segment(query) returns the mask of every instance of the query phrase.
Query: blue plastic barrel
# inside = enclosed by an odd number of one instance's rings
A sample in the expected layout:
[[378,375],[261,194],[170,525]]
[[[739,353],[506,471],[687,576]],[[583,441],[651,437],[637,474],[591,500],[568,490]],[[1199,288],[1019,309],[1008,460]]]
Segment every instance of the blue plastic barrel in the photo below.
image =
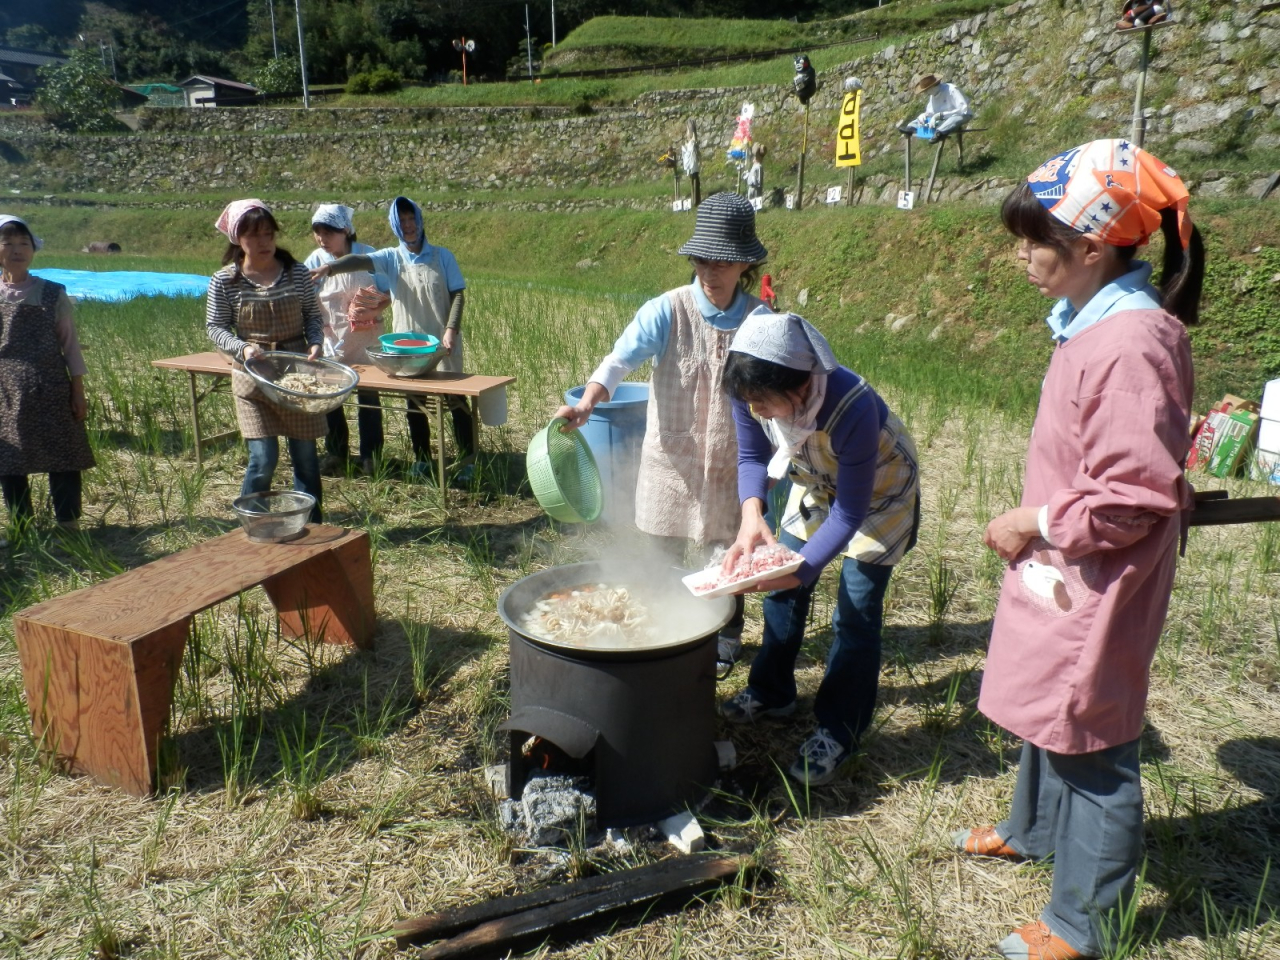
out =
[[[587,423],[580,429],[596,460],[600,472],[604,495],[601,519],[609,523],[634,524],[635,495],[640,453],[646,427],[649,387],[647,383],[624,382],[618,385],[609,401],[600,403],[594,409]],[[565,402],[573,407],[581,401],[585,386],[577,386],[565,392]]]

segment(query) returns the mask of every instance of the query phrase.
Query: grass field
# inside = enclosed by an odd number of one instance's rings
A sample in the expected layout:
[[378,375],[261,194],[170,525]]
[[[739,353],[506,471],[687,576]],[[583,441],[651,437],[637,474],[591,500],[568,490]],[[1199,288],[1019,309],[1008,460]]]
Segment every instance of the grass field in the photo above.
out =
[[[273,958],[391,956],[383,930],[398,918],[652,858],[572,848],[549,855],[520,850],[501,832],[480,772],[506,749],[495,727],[506,715],[506,636],[494,604],[505,585],[546,566],[628,547],[625,531],[560,527],[545,519],[522,483],[522,450],[568,386],[583,381],[642,299],[688,276],[671,252],[690,228],[688,219],[622,212],[597,218],[521,217],[498,212],[454,218],[427,231],[456,250],[468,274],[467,363],[474,371],[516,374],[508,425],[484,431],[480,478],[443,525],[430,493],[398,470],[408,455],[401,414],[388,408],[390,466],[379,476],[325,480],[327,519],[371,532],[379,622],[374,651],[354,653],[282,638],[259,591],[200,616],[188,642],[157,799],[135,800],[44,765],[30,736],[8,613],[228,530],[245,459],[241,444],[220,446],[198,471],[190,456],[184,377],[148,367],[151,358],[205,348],[201,302],[155,300],[77,307],[88,363],[96,469],[87,473],[85,532],[57,536],[47,515],[0,558],[0,899],[0,957]],[[991,942],[1037,915],[1049,892],[1046,868],[958,858],[947,847],[951,830],[1000,818],[1010,797],[1017,744],[975,712],[982,658],[1002,565],[978,540],[986,519],[1017,501],[1027,431],[1046,355],[1039,324],[1046,305],[1021,283],[988,209],[946,207],[897,218],[882,211],[813,211],[760,223],[786,303],[808,290],[806,313],[830,334],[842,360],[867,375],[907,423],[920,445],[925,503],[921,544],[897,570],[889,596],[880,710],[863,752],[834,784],[803,794],[778,773],[809,729],[804,719],[829,638],[832,583],[823,581],[800,667],[802,706],[795,718],[722,732],[737,744],[748,800],[721,799],[703,822],[714,844],[752,852],[773,871],[775,883],[732,887],[683,913],[627,923],[581,942],[537,949],[536,957],[988,957]],[[1270,960],[1280,955],[1276,862],[1280,774],[1280,526],[1193,531],[1156,663],[1143,748],[1147,853],[1139,902],[1118,927],[1112,958]],[[1207,366],[1274,301],[1274,223],[1208,204],[1200,216],[1222,265],[1196,358]],[[207,271],[218,254],[206,212],[39,210],[25,210],[51,242],[36,266],[88,266],[71,241],[84,226],[130,227],[134,257],[93,264]],[[759,640],[758,600],[749,604],[748,657]],[[300,213],[286,223],[296,253],[305,253]],[[918,318],[896,333],[883,321],[887,312]],[[361,233],[380,243],[381,217],[369,214]],[[1244,480],[1223,482],[1236,495],[1262,492]],[[741,667],[721,688],[728,696],[746,681]],[[211,418],[233,423],[225,402]],[[600,267],[568,267],[588,256]]]

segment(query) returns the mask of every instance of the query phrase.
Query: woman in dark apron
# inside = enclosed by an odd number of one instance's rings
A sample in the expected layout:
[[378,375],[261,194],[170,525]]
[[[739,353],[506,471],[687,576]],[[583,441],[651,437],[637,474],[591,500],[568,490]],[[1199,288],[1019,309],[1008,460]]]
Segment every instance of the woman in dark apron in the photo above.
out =
[[48,473],[55,518],[62,529],[77,530],[81,511],[81,471],[95,465],[84,423],[88,412],[82,379],[86,371],[72,318],[72,306],[63,286],[32,275],[28,270],[40,242],[20,218],[0,214],[0,486],[10,513],[17,523],[29,522],[34,514],[28,477],[32,473]]
[[215,225],[230,240],[221,269],[209,280],[206,328],[215,345],[233,360],[232,386],[238,423],[249,449],[249,461],[241,491],[241,495],[269,491],[279,456],[279,437],[286,437],[294,472],[294,489],[311,494],[317,501],[310,520],[320,522],[322,493],[316,440],[328,432],[324,414],[303,414],[271,404],[242,366],[265,349],[304,353],[313,360],[319,356],[323,339],[323,323],[314,287],[306,268],[275,243],[280,228],[269,209],[259,199],[233,201],[222,213]]

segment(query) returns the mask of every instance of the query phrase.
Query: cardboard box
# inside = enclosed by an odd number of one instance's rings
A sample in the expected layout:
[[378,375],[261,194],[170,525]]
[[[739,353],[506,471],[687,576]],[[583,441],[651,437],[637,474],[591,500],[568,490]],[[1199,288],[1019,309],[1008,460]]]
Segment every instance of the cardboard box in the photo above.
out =
[[[1235,395],[1225,394],[1217,409],[1227,413],[1233,413],[1242,410],[1261,414],[1260,406],[1257,402],[1239,397]],[[1279,413],[1270,419],[1280,419]]]
[[1187,465],[1187,470],[1206,470],[1218,438],[1218,430],[1225,423],[1228,415],[1218,410],[1213,410],[1205,417],[1194,438],[1188,458]]
[[1250,479],[1267,482],[1280,486],[1280,452],[1257,450],[1250,460],[1250,468],[1249,473]]
[[1245,410],[1238,410],[1229,415],[1216,432],[1216,438],[1213,451],[1209,461],[1208,471],[1214,476],[1222,478],[1234,475],[1244,462],[1246,455],[1253,447],[1259,421],[1258,414]]

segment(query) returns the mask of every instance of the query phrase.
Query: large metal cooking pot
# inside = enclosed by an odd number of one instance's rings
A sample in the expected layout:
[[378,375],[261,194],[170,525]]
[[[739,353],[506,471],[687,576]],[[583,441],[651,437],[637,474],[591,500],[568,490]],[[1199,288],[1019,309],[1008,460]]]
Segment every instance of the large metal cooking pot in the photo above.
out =
[[[733,615],[734,598],[700,599],[692,596],[680,581],[688,571],[673,568],[645,572],[645,580],[619,579],[609,567],[599,563],[582,563],[548,569],[514,583],[499,599],[499,612],[510,629],[512,717],[501,726],[512,735],[507,787],[518,800],[532,765],[520,748],[531,735],[547,739],[574,760],[587,760],[592,772],[599,825],[620,826],[656,822],[701,799],[713,783],[718,770],[715,749],[715,636]],[[672,629],[650,644],[636,645],[569,646],[525,634],[523,616],[550,593],[595,582],[624,586],[652,612],[659,612]]]

